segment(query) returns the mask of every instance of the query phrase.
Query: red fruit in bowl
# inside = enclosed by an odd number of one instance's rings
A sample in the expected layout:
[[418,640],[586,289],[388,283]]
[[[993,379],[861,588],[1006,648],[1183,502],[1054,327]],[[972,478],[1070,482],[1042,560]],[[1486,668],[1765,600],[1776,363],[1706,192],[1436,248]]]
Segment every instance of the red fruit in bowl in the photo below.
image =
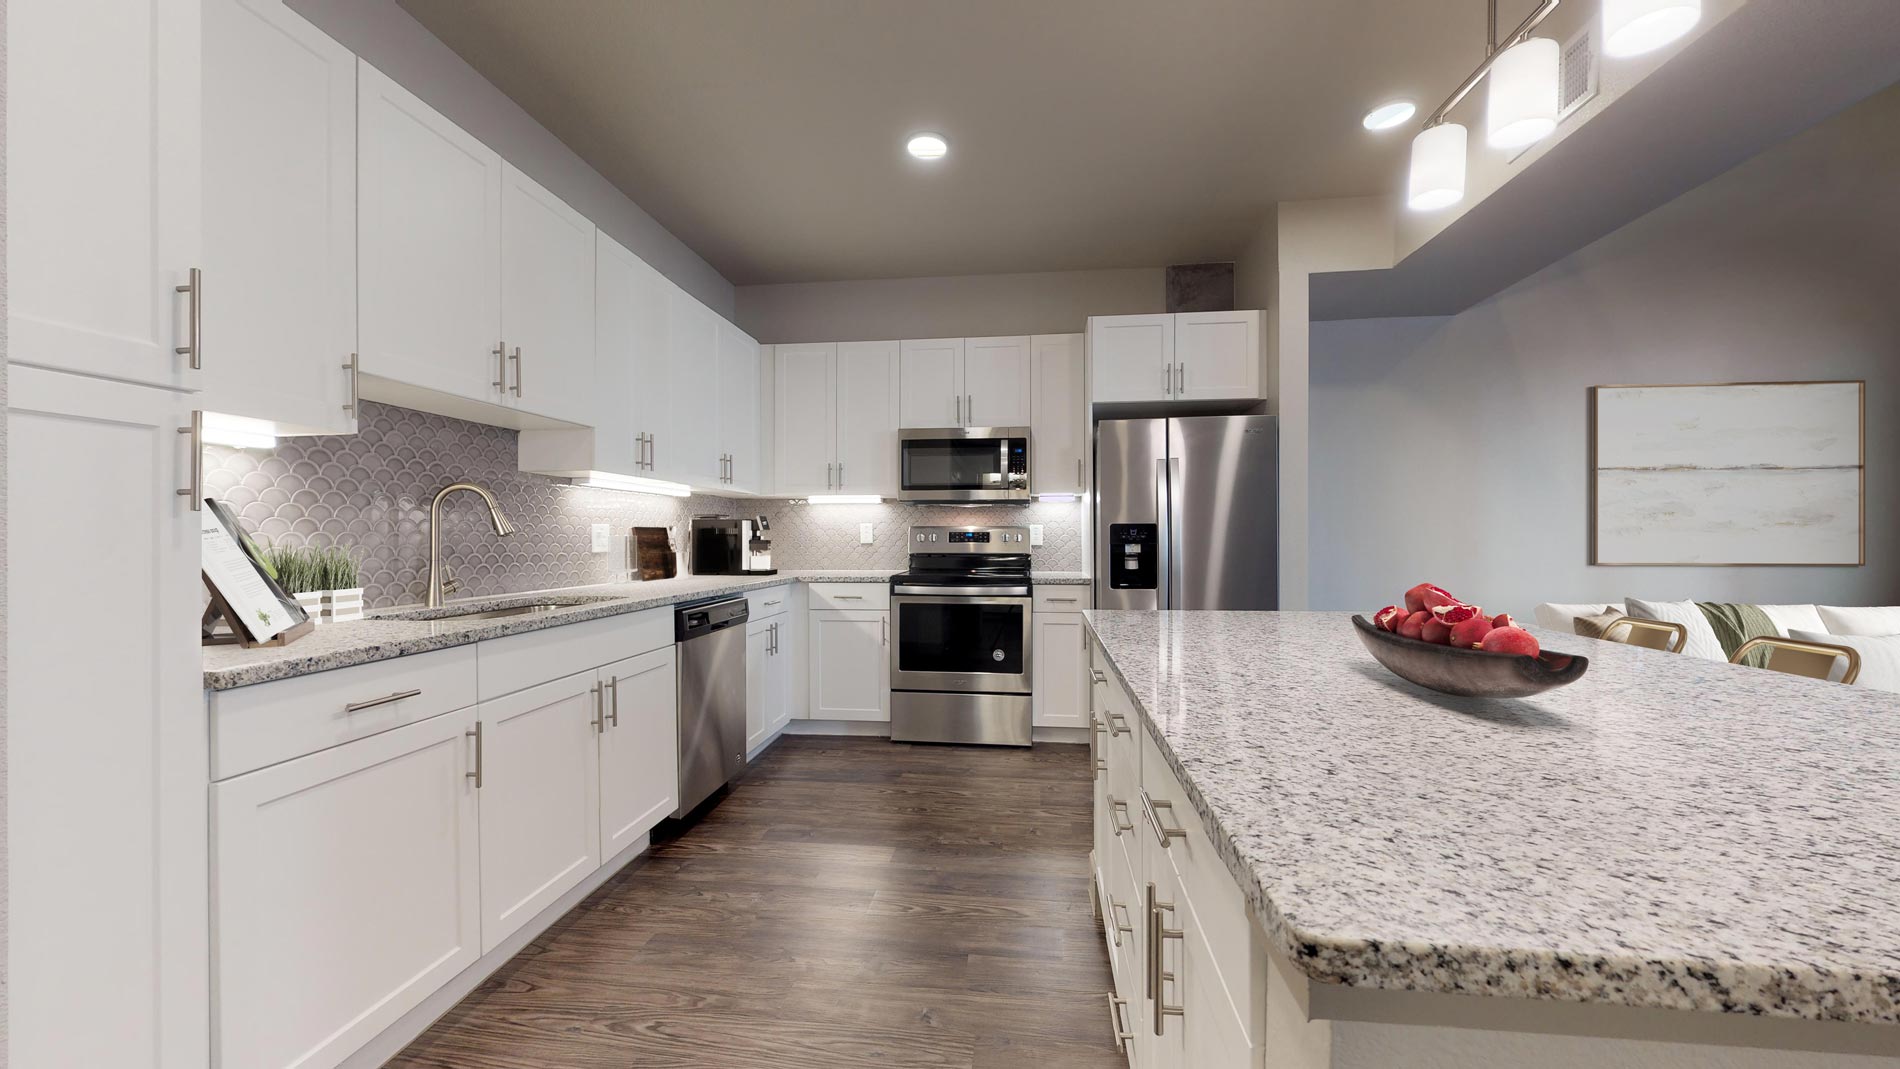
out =
[[1483,640],[1494,628],[1492,620],[1480,614],[1474,613],[1468,618],[1453,624],[1450,631],[1450,645],[1461,648],[1478,648]]
[[1476,606],[1465,605],[1460,603],[1453,603],[1433,608],[1429,611],[1433,613],[1434,617],[1449,626],[1483,615],[1482,609]]
[[1526,630],[1513,626],[1494,628],[1482,640],[1480,647],[1485,652],[1502,653],[1536,657],[1539,653],[1540,647],[1537,639]]
[[1404,600],[1407,609],[1412,612],[1424,611],[1439,606],[1457,603],[1457,599],[1441,588],[1429,583],[1421,583],[1406,592]]
[[1511,616],[1507,613],[1501,613],[1494,617],[1491,622],[1494,628],[1512,627],[1516,626]]
[[1445,623],[1434,614],[1425,621],[1421,627],[1419,636],[1423,641],[1435,644],[1450,644],[1451,626]]
[[1386,606],[1373,615],[1372,622],[1381,630],[1391,632],[1396,630],[1398,626],[1409,614],[1397,606]]
[[1396,632],[1403,637],[1417,639],[1421,637],[1421,630],[1425,623],[1432,618],[1430,613],[1421,610],[1412,613],[1397,625]]

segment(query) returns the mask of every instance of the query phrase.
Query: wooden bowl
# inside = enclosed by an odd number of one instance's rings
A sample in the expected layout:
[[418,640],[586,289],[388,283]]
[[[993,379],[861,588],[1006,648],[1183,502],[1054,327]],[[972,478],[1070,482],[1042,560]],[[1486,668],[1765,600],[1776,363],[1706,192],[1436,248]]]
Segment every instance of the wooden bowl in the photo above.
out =
[[1362,642],[1375,659],[1397,676],[1429,689],[1459,696],[1505,698],[1526,697],[1574,682],[1585,673],[1589,661],[1583,656],[1543,651],[1537,657],[1489,652],[1424,642],[1381,630],[1361,615],[1351,618]]

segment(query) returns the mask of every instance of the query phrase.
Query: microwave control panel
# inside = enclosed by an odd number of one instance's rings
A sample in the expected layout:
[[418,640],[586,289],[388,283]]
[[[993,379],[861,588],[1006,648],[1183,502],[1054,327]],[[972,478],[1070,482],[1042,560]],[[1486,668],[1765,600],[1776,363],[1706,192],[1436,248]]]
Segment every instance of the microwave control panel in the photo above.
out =
[[1109,584],[1111,589],[1158,589],[1158,524],[1110,524],[1108,533],[1109,551]]

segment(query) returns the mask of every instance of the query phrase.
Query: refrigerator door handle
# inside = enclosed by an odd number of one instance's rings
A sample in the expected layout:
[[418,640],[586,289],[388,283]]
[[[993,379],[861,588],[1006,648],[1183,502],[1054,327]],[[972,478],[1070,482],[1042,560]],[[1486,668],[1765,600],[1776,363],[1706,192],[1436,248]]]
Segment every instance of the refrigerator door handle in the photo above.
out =
[[1185,485],[1182,478],[1182,460],[1178,457],[1170,457],[1166,462],[1167,470],[1169,511],[1166,520],[1168,527],[1168,550],[1165,561],[1168,570],[1166,582],[1170,609],[1184,609],[1185,564],[1184,554],[1179,550],[1185,527]]
[[1173,576],[1174,536],[1169,477],[1174,463],[1171,459],[1163,457],[1155,460],[1154,486],[1157,539],[1156,581],[1156,609],[1161,610],[1173,609]]

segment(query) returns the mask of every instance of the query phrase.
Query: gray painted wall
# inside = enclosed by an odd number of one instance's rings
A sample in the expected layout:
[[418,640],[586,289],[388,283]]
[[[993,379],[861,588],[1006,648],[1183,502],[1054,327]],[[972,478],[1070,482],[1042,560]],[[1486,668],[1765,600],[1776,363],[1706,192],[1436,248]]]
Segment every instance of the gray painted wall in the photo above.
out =
[[734,287],[725,278],[399,7],[391,0],[287,0],[291,8],[452,120],[597,224],[599,228],[718,313],[732,316]]
[[[1539,602],[1646,598],[1866,604],[1900,604],[1900,289],[1900,93],[1897,86],[1675,200],[1465,313],[1445,318],[1344,321],[1312,324],[1312,606],[1376,610],[1418,581],[1431,580],[1487,607],[1523,613]],[[1587,391],[1592,384],[1867,379],[1866,567],[1614,568],[1589,566]]]
[[763,344],[989,336],[1082,332],[1090,315],[1153,313],[1165,311],[1165,267],[1149,268],[802,283],[738,287],[736,323]]

